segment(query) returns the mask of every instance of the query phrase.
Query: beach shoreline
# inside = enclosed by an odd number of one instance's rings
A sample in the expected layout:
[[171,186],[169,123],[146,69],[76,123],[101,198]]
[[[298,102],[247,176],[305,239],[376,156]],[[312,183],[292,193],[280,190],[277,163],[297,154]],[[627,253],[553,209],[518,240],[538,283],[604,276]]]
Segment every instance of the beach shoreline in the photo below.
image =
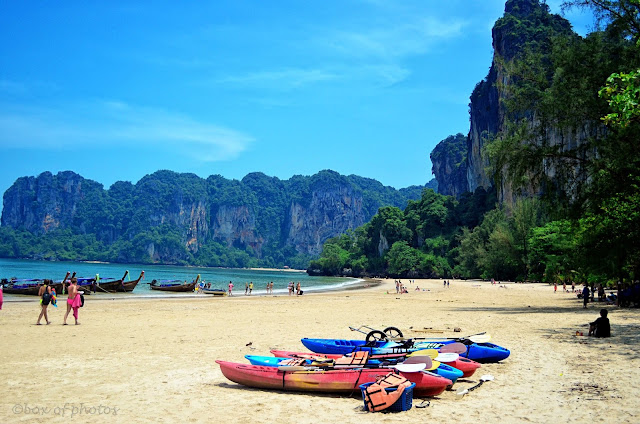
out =
[[[442,280],[404,280],[409,293],[396,294],[393,279],[383,279],[377,284],[355,290],[332,291],[300,296],[238,296],[218,298],[136,299],[124,299],[114,302],[88,297],[84,308],[80,308],[80,326],[61,326],[65,310],[63,298],[58,308],[49,308],[52,325],[35,326],[39,308],[32,302],[6,302],[0,312],[0,337],[2,341],[0,421],[42,423],[44,416],[24,413],[25,407],[60,408],[67,404],[117,408],[118,415],[75,415],[76,422],[133,423],[177,422],[272,423],[420,423],[437,414],[438,420],[497,421],[543,423],[638,422],[640,417],[635,404],[640,391],[634,371],[640,364],[637,310],[596,303],[585,310],[575,293],[554,293],[552,285],[528,283],[500,283],[452,280],[449,287],[443,287]],[[493,342],[511,349],[511,356],[500,364],[484,364],[477,374],[455,384],[453,389],[430,400],[430,407],[396,414],[372,414],[363,412],[359,390],[352,396],[261,390],[244,387],[225,379],[214,359],[246,363],[245,354],[268,355],[270,349],[305,351],[299,340],[304,337],[363,339],[365,335],[348,330],[365,324],[378,330],[392,325],[402,330],[407,337],[453,337],[488,332]],[[613,336],[608,340],[575,335],[586,331],[602,306],[609,310]],[[457,396],[455,390],[472,386],[486,373],[495,378],[466,396]],[[70,418],[49,413],[45,420],[64,423]]]

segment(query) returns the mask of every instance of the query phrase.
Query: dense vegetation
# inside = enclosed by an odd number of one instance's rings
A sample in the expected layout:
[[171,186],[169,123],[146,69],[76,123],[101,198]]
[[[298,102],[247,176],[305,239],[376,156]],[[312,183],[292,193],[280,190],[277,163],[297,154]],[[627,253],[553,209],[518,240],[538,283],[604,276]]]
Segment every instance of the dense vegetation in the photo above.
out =
[[[355,176],[344,176],[329,170],[310,176],[294,176],[288,181],[252,172],[239,181],[216,175],[203,179],[195,175],[161,171],[143,177],[137,184],[119,181],[106,190],[99,184],[68,171],[54,175],[45,173],[36,178],[20,178],[5,194],[3,225],[0,229],[0,257],[58,260],[94,260],[131,263],[167,263],[189,265],[239,267],[257,266],[306,268],[312,256],[287,240],[290,210],[293,203],[308,208],[315,193],[330,196],[339,193],[362,199],[361,223],[367,220],[383,205],[405,206],[409,199],[418,199],[424,186],[415,186],[397,190],[371,179]],[[9,205],[9,199],[20,199],[28,215],[10,217],[10,211],[22,210],[23,206]],[[213,229],[236,224],[231,234],[215,235]],[[332,213],[337,216],[342,212],[330,210],[335,205],[328,201],[318,213]],[[215,220],[220,210],[230,211],[222,225]],[[48,221],[57,221],[51,230],[45,226]],[[74,196],[70,187],[81,187]]]
[[[495,185],[499,190],[505,183],[513,187],[519,201],[497,206],[477,199],[478,193],[457,201],[427,191],[419,202],[411,202],[404,211],[392,208],[381,209],[371,222],[346,235],[328,241],[319,259],[312,262],[311,273],[383,274],[396,276],[475,277],[519,280],[605,282],[640,278],[640,0],[586,0],[565,2],[565,7],[587,7],[593,9],[603,28],[582,38],[569,31],[564,21],[550,17],[546,4],[510,0],[513,5],[536,3],[537,7],[525,20],[508,14],[495,24],[516,40],[512,58],[498,58],[509,79],[501,87],[506,96],[501,106],[505,115],[504,128],[488,137],[487,154],[490,159]],[[478,203],[475,209],[461,208],[467,211],[467,220],[461,218],[459,209],[465,202]]]

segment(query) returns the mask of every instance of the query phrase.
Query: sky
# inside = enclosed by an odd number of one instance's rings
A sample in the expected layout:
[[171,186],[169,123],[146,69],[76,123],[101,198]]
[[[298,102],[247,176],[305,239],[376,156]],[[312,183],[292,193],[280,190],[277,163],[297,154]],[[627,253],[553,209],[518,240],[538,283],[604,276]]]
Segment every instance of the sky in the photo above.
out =
[[[105,189],[118,180],[137,182],[141,177],[161,169],[238,179],[253,171],[285,179],[297,174],[311,175],[325,169],[372,178],[395,188],[426,184],[432,178],[429,154],[438,142],[452,134],[469,131],[468,102],[474,86],[486,76],[492,60],[491,27],[504,12],[504,0],[222,0],[187,2],[165,1],[36,1],[9,0],[0,2],[0,194],[20,177],[70,170],[103,184]],[[576,11],[566,15],[579,33],[585,33],[591,21],[587,14]],[[560,13],[560,0],[549,2],[552,12]]]

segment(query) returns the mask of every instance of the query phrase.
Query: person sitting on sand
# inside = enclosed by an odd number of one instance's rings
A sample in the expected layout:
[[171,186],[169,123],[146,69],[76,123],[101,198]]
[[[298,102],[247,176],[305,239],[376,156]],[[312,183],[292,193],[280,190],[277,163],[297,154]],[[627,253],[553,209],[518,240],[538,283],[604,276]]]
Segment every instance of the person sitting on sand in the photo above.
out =
[[601,309],[600,313],[600,317],[590,324],[589,331],[589,336],[594,336],[598,338],[607,337],[611,337],[610,330],[610,323],[607,317],[608,313],[607,309]]

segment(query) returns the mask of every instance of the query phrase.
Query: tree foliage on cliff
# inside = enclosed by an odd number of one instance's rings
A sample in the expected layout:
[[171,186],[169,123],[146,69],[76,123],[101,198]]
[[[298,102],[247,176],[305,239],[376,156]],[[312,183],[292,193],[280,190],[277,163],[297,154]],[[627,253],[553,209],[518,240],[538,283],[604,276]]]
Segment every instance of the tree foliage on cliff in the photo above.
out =
[[[315,194],[342,193],[338,196],[362,199],[362,211],[354,207],[353,214],[361,213],[360,222],[373,216],[380,206],[391,205],[404,207],[409,199],[419,199],[422,187],[414,186],[399,190],[385,186],[374,180],[356,176],[344,176],[327,169],[312,176],[295,176],[286,181],[259,173],[248,174],[240,181],[227,179],[215,174],[204,180],[196,175],[162,170],[146,176],[137,183],[117,182],[106,190],[99,184],[68,171],[56,175],[46,172],[36,178],[22,177],[6,192],[0,232],[0,257],[31,258],[54,260],[99,260],[115,262],[164,263],[235,267],[261,266],[306,268],[311,257],[287,239],[293,204],[308,208]],[[337,218],[343,211],[330,209],[333,205],[329,200],[326,212]],[[234,223],[216,221],[225,218],[235,221],[239,228],[229,228]],[[312,232],[316,223],[306,223]],[[214,234],[214,229],[220,229],[220,234]]]
[[[324,247],[340,244],[342,255],[334,255],[331,271],[321,259],[311,263],[316,272],[344,272],[414,276],[457,276],[558,282],[571,280],[605,283],[640,275],[640,0],[585,0],[565,2],[565,6],[591,7],[603,27],[583,38],[572,32],[567,20],[550,14],[547,5],[536,0],[508,0],[504,15],[494,26],[494,43],[504,55],[497,58],[489,74],[500,71],[504,79],[497,79],[502,103],[498,106],[485,99],[483,104],[494,109],[480,110],[478,117],[500,116],[504,118],[498,129],[489,127],[486,150],[493,168],[495,185],[509,184],[521,199],[485,213],[481,206],[465,213],[455,201],[424,194],[420,202],[410,202],[405,211],[382,211],[369,223],[352,233],[348,240],[330,240]],[[476,87],[471,101],[490,94],[488,78]],[[477,194],[461,199],[474,204]]]
[[[503,130],[494,136],[486,151],[494,168],[496,184],[511,183],[524,195],[542,195],[544,207],[550,219],[557,219],[534,233],[556,231],[555,237],[547,233],[547,240],[555,239],[562,247],[555,249],[565,253],[562,261],[557,261],[549,254],[546,274],[569,276],[569,272],[586,276],[599,275],[603,278],[637,277],[640,273],[640,244],[636,236],[640,223],[638,204],[640,172],[640,76],[640,2],[636,0],[605,1],[603,0],[565,1],[565,7],[587,7],[594,11],[602,28],[582,38],[574,34],[556,34],[548,38],[548,49],[540,49],[533,45],[527,45],[510,61],[503,62],[512,80],[502,88],[508,93],[504,103],[507,117]],[[567,251],[565,241],[567,231],[576,238],[576,243]],[[541,192],[531,192],[531,187],[541,187]]]

